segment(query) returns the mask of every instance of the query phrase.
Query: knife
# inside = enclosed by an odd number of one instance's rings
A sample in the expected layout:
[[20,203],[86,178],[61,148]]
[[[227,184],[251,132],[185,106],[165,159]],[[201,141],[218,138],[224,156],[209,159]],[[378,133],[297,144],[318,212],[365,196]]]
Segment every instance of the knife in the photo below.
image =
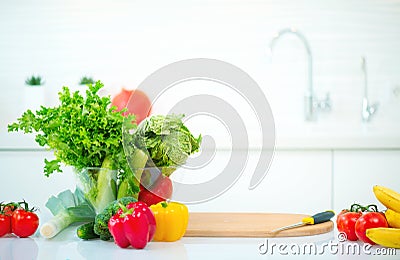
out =
[[330,210],[322,212],[316,214],[312,216],[303,218],[302,221],[297,223],[285,226],[273,230],[270,232],[274,233],[289,229],[306,225],[312,225],[326,222],[330,220],[335,214],[334,211]]

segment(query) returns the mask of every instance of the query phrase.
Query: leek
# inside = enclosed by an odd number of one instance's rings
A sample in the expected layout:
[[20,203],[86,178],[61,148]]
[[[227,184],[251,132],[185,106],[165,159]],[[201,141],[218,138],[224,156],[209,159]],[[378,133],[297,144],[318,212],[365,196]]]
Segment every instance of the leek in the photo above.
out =
[[41,226],[40,231],[41,235],[46,238],[52,238],[71,224],[77,222],[85,222],[94,221],[96,214],[92,206],[85,200],[84,195],[80,189],[76,189],[73,194],[70,190],[66,190],[58,194],[57,197],[53,196],[50,197],[45,206],[50,210],[54,217],[46,223]]

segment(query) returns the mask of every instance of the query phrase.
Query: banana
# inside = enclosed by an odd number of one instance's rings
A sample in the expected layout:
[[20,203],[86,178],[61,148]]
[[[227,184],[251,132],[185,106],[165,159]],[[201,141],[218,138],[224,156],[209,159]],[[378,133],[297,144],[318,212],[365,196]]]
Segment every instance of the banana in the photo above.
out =
[[400,228],[400,213],[390,209],[387,209],[385,213],[385,216],[388,223],[390,227],[395,228]]
[[387,247],[396,248],[400,248],[400,229],[396,228],[372,228],[366,230],[366,236],[371,240],[377,244]]
[[389,209],[393,210],[397,212],[400,212],[400,194],[386,187],[375,185],[373,188],[374,193],[377,199],[385,206]]

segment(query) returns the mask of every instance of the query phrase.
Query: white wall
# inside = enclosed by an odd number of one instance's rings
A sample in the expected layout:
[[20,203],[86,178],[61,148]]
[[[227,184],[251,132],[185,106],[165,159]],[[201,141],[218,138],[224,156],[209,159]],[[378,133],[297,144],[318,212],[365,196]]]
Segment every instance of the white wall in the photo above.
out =
[[4,132],[6,123],[15,119],[22,111],[22,91],[25,78],[33,73],[42,75],[46,81],[46,105],[54,105],[57,99],[57,93],[63,85],[75,85],[83,75],[90,75],[103,81],[111,94],[118,92],[121,87],[134,88],[148,75],[162,66],[182,59],[202,57],[220,59],[231,63],[243,69],[259,83],[271,104],[279,131],[288,124],[303,123],[302,104],[306,81],[306,58],[304,48],[298,39],[289,35],[280,40],[271,58],[266,51],[270,40],[277,31],[288,26],[298,27],[310,41],[314,59],[314,83],[316,92],[322,95],[329,90],[334,103],[332,113],[320,116],[319,122],[360,122],[360,113],[363,82],[360,61],[362,55],[367,56],[371,100],[381,103],[376,120],[400,122],[400,93],[400,76],[398,69],[400,65],[400,1],[379,0],[299,1],[170,1],[56,1],[43,0],[39,1],[0,1],[0,86],[1,94],[0,131]]

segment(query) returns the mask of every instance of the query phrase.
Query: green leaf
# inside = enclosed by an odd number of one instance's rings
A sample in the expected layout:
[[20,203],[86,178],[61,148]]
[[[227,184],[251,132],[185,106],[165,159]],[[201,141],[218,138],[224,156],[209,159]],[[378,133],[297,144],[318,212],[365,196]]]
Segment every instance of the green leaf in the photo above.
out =
[[44,171],[46,176],[49,177],[51,173],[56,172],[54,171],[61,172],[62,172],[60,166],[60,160],[56,160],[48,161],[46,158],[45,161],[45,166]]

